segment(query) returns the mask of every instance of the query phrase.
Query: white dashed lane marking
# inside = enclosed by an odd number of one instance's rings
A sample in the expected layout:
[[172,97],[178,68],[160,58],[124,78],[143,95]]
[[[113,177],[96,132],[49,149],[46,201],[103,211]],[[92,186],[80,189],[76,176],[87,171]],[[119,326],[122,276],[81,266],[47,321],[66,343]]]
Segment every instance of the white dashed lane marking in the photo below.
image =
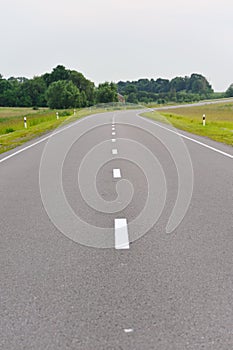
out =
[[131,327],[130,329],[124,329],[124,332],[127,333],[132,333],[134,331]]
[[129,240],[127,223],[127,219],[126,218],[123,218],[119,219],[115,219],[115,249],[129,249]]
[[120,169],[113,169],[113,178],[121,178],[121,173]]
[[[115,219],[114,223],[115,229],[115,249],[120,250],[130,249],[129,248],[129,240],[127,222],[127,218],[122,218],[124,219]],[[121,178],[121,170],[119,169],[113,169],[113,178]],[[113,122],[112,127],[112,136],[116,135],[115,130],[115,126]],[[112,155],[116,155],[118,154],[118,150],[116,149],[112,149]],[[125,333],[129,333],[133,332],[133,329],[124,329]],[[116,139],[112,139],[112,143],[116,142]]]

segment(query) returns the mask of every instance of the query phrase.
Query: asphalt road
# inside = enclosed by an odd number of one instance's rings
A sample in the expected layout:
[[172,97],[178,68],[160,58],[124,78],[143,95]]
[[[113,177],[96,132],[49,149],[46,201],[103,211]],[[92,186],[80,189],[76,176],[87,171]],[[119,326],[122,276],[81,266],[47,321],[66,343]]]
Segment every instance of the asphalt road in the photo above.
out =
[[139,117],[136,111],[106,113],[86,118],[45,140],[39,139],[36,145],[32,143],[0,156],[0,210],[1,214],[0,259],[1,270],[0,348],[4,350],[69,350],[119,349],[146,350],[218,349],[228,350],[233,348],[233,204],[233,149],[225,145],[183,132],[178,133],[167,126]]
[[215,104],[222,103],[233,102],[233,98],[224,98],[226,99],[221,99],[211,100],[196,102],[197,103],[184,104],[172,106],[167,106],[155,108],[152,109],[154,110],[162,110],[173,109],[189,107],[202,106]]

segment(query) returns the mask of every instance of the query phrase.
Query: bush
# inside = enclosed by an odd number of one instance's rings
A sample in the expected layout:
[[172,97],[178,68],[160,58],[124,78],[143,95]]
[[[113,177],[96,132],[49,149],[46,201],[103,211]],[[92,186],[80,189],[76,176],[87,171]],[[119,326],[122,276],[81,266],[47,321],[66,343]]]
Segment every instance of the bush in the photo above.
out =
[[11,133],[15,131],[13,128],[7,128],[5,131],[6,134]]
[[70,116],[71,114],[71,112],[67,111],[61,111],[63,112],[59,112],[59,116],[61,117]]

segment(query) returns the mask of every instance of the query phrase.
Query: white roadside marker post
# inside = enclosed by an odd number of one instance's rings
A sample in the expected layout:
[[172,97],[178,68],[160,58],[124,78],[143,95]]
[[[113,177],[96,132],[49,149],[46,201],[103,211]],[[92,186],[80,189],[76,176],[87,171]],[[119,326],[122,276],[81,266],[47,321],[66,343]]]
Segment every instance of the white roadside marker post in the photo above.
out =
[[76,115],[76,109],[74,109],[74,115]]
[[203,115],[203,126],[207,125],[206,124],[206,117],[204,113]]
[[24,128],[27,128],[27,119],[28,118],[24,117]]
[[60,113],[56,112],[56,117],[58,121],[59,118],[59,114]]

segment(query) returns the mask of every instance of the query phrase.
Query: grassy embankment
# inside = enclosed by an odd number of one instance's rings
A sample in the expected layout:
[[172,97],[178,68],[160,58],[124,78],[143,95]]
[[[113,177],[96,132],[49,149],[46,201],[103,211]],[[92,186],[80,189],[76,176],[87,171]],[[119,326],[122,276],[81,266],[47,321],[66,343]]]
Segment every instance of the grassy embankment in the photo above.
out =
[[[69,123],[86,116],[93,114],[102,113],[108,111],[115,111],[123,109],[133,109],[138,108],[138,106],[129,104],[110,103],[108,104],[102,104],[83,109],[77,109],[75,116],[73,113],[73,109],[67,110],[58,110],[59,114],[59,120],[56,119],[56,111],[45,108],[41,108],[38,110],[34,110],[31,108],[10,108],[0,107],[0,153],[2,153],[12,149],[34,138],[39,137],[65,123]],[[27,116],[27,129],[24,128],[24,117]]]
[[[77,110],[76,115],[72,115],[74,110],[59,111],[60,119],[56,120],[56,111],[46,109],[34,110],[30,108],[0,108],[0,153],[7,151],[21,145],[25,142],[42,135],[54,129],[63,123],[67,123],[91,114],[106,111],[101,105],[99,108]],[[160,121],[170,123],[175,127],[195,134],[208,137],[214,140],[228,144],[233,146],[233,103],[227,102],[196,107],[187,107],[165,110],[159,112],[145,113],[147,117]],[[206,116],[206,126],[202,127],[202,117],[204,113]],[[23,120],[25,115],[27,119],[28,128],[25,130]],[[119,109],[121,108],[109,108],[109,110]]]
[[[150,113],[146,113],[143,115],[155,120],[163,122],[172,124],[175,128],[187,131],[191,133],[207,137],[216,141],[228,144],[233,146],[233,102],[226,102],[224,103],[212,104],[212,105],[185,107],[173,109],[157,111]],[[204,113],[206,116],[206,126],[202,126],[202,119]]]
[[[4,108],[0,107],[0,153],[2,153],[21,145],[26,142],[34,138],[42,135],[49,131],[53,130],[63,123],[70,122],[88,115],[95,113],[99,113],[104,111],[104,109],[93,109],[92,112],[89,108],[78,110],[77,109],[75,117],[73,114],[73,110],[58,111],[59,113],[59,120],[56,119],[56,111],[47,109],[34,110],[30,108]],[[27,118],[27,129],[24,128],[24,120],[25,115]]]

